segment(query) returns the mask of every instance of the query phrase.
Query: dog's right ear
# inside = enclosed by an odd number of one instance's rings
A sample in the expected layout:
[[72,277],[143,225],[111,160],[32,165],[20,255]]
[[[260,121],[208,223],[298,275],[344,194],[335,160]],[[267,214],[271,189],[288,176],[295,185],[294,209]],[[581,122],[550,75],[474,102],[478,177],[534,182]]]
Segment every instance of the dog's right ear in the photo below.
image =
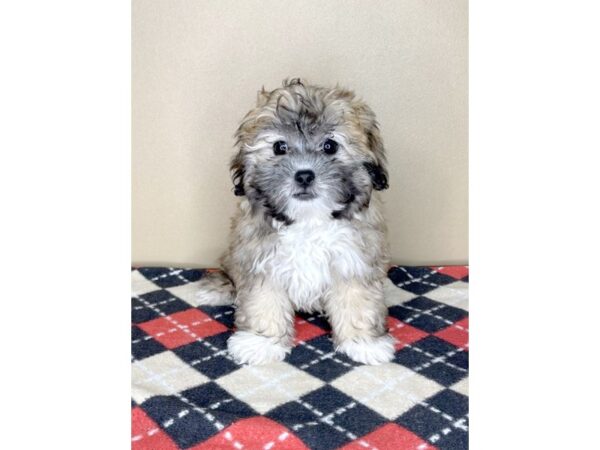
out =
[[238,153],[232,159],[230,165],[231,176],[234,187],[233,193],[237,196],[245,196],[244,180],[245,172],[243,152],[246,145],[250,143],[256,132],[256,123],[262,107],[268,102],[272,93],[266,90],[263,86],[261,90],[257,92],[257,98],[256,107],[250,110],[242,120],[234,135],[235,139],[235,147],[238,148]]
[[245,169],[244,169],[242,157],[240,151],[233,157],[231,161],[230,168],[232,176],[232,180],[234,187],[234,195],[239,196],[245,196],[244,181]]

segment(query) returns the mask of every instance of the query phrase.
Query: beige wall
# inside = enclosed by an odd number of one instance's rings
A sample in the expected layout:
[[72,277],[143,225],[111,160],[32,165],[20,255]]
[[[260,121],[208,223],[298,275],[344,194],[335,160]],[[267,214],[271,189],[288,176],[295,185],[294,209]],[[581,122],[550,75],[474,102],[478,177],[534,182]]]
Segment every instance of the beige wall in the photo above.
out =
[[390,189],[384,192],[393,262],[408,264],[467,263],[467,2],[463,0],[407,0],[397,1],[303,0],[299,1],[267,0],[133,0],[133,93],[132,256],[134,264],[164,264],[213,267],[226,244],[230,218],[237,202],[232,193],[227,164],[233,152],[233,134],[240,119],[253,104],[259,87],[276,88],[285,77],[300,76],[318,84],[331,85],[337,82],[356,91],[377,112],[390,161]]

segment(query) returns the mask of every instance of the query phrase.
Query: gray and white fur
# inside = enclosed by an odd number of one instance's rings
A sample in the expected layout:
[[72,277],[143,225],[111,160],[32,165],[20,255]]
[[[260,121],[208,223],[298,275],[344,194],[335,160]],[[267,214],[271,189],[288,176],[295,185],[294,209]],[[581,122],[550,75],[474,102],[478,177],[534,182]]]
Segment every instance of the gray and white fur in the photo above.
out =
[[336,350],[361,363],[378,364],[390,361],[394,354],[394,340],[386,331],[387,308],[383,296],[388,258],[384,221],[378,191],[388,188],[385,153],[377,122],[371,109],[350,91],[339,87],[325,88],[306,84],[297,78],[272,91],[260,90],[256,107],[245,116],[235,134],[237,151],[231,162],[234,193],[242,198],[232,226],[230,245],[221,261],[225,274],[213,273],[201,280],[197,304],[235,304],[235,332],[228,341],[228,351],[238,363],[261,364],[282,360],[292,347],[295,311],[324,312],[330,321]]

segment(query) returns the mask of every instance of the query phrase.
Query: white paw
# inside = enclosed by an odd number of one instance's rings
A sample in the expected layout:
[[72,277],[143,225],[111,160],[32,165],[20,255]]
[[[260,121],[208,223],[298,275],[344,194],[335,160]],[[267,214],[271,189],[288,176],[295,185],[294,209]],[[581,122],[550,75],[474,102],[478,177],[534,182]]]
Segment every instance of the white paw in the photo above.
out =
[[395,340],[391,335],[387,334],[386,335],[374,338],[370,337],[361,338],[357,340],[347,340],[343,342],[336,347],[336,351],[346,354],[351,359],[362,364],[377,365],[391,361],[395,353]]
[[290,352],[290,348],[284,346],[277,341],[277,338],[271,338],[257,335],[253,333],[245,331],[237,331],[228,339],[228,349],[230,354],[238,364],[261,365],[281,361],[285,358],[286,354]]

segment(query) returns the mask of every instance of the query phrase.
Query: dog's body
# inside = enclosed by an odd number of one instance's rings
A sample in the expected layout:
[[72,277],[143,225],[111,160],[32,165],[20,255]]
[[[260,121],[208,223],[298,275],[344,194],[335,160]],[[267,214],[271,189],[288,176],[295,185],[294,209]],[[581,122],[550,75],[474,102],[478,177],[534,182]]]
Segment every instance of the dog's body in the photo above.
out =
[[200,304],[225,304],[234,301],[237,306],[235,320],[237,330],[228,343],[229,352],[239,363],[260,364],[282,360],[293,344],[294,311],[323,311],[331,322],[336,349],[358,362],[376,364],[389,361],[394,354],[394,341],[386,332],[387,309],[382,295],[388,260],[384,222],[375,190],[387,189],[386,161],[374,114],[349,91],[306,86],[298,80],[292,80],[279,89],[260,93],[257,107],[248,114],[236,133],[239,151],[232,161],[235,193],[243,197],[233,223],[231,244],[222,261],[223,268],[233,285],[222,274],[214,273],[202,279],[198,299]]

